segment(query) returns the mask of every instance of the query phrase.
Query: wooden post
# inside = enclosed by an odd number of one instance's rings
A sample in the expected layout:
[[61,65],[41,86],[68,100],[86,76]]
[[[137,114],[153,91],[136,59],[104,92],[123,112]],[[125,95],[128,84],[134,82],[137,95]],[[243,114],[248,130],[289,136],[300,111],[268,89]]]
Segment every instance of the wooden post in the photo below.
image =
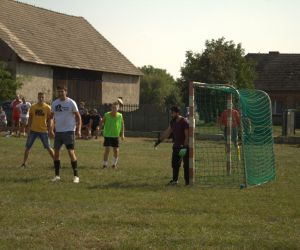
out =
[[194,146],[195,142],[194,141],[195,123],[195,119],[194,100],[194,85],[192,81],[190,81],[189,84],[189,181],[190,185],[193,185],[195,181],[195,153]]
[[231,167],[232,163],[231,154],[231,147],[232,139],[231,141],[232,133],[232,94],[227,94],[227,119],[226,134],[227,138],[226,143],[226,149],[227,163],[226,167],[227,171],[227,175],[230,175],[231,173]]

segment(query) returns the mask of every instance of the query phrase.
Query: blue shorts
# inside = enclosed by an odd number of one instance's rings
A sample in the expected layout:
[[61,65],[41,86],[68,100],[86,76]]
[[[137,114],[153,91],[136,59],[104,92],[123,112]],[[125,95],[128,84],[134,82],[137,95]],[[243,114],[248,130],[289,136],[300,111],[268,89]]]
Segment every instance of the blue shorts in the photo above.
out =
[[30,131],[30,135],[29,133],[26,144],[26,148],[29,149],[31,148],[35,141],[37,137],[39,137],[45,149],[47,149],[51,148],[50,143],[49,137],[47,132],[40,132]]

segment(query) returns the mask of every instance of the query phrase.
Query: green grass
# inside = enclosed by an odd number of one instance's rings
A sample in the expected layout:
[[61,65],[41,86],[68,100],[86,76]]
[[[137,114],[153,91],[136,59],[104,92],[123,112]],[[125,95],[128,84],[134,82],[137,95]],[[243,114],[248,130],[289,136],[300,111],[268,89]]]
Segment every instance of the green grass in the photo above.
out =
[[300,245],[300,194],[299,175],[300,171],[299,148],[286,145],[276,145],[277,173],[277,181],[258,187],[246,189],[204,188],[199,185],[185,188],[181,174],[180,185],[176,187],[165,187],[171,176],[170,161],[171,143],[160,144],[159,150],[153,150],[152,141],[148,139],[127,139],[121,146],[120,168],[116,171],[101,169],[103,148],[100,141],[78,141],[77,148],[81,184],[72,184],[72,173],[66,150],[62,150],[62,182],[52,184],[50,180],[53,175],[52,163],[39,142],[35,144],[29,159],[29,168],[20,169],[25,139],[9,138],[0,137],[0,249],[298,249]]

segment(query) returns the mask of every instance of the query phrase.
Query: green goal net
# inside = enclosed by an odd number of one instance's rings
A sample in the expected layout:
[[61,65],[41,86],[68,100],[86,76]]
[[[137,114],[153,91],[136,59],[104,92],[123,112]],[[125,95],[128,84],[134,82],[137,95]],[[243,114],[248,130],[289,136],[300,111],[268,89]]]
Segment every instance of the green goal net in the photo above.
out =
[[195,108],[194,114],[195,124],[194,138],[195,176],[196,182],[204,185],[247,186],[259,185],[275,179],[275,164],[274,149],[272,131],[272,118],[270,101],[269,97],[265,92],[258,90],[239,90],[227,85],[193,83],[194,88]]

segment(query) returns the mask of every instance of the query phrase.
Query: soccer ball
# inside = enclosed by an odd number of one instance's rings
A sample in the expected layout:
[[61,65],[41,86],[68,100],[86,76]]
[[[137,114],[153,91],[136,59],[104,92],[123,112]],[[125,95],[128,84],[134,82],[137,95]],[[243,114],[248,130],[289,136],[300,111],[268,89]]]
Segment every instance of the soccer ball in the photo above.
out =
[[118,98],[117,101],[121,107],[122,106],[124,105],[122,98]]

